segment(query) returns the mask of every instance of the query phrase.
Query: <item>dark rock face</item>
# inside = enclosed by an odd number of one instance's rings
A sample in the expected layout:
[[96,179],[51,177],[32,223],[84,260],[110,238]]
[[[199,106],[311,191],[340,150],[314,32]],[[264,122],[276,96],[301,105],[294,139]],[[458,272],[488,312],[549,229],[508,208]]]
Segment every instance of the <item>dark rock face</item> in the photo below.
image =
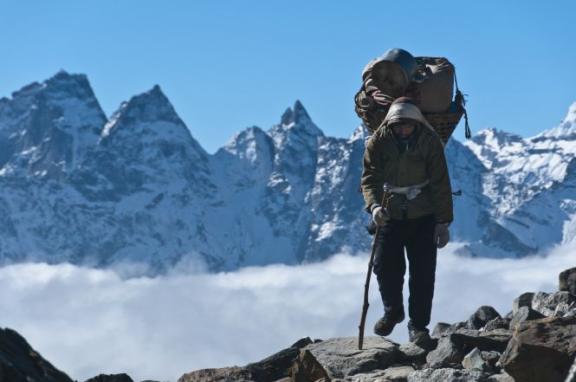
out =
[[108,375],[102,374],[95,377],[89,379],[84,382],[135,382],[126,374],[120,374]]
[[290,369],[300,354],[300,349],[312,343],[311,338],[307,337],[299,340],[290,347],[282,350],[258,362],[252,363],[242,367],[234,367],[214,369],[204,369],[185,374],[177,382],[199,382],[236,380],[249,381],[275,381],[287,377]]
[[539,319],[544,318],[544,315],[534,310],[530,307],[526,306],[521,306],[518,310],[512,317],[509,326],[510,329],[513,329],[521,323],[526,321]]
[[0,329],[0,382],[73,382],[70,378],[47,361],[29,345],[25,339],[16,332],[10,329]]
[[576,267],[563,271],[559,275],[559,291],[565,291],[570,293],[574,296],[576,296]]
[[515,314],[521,307],[525,306],[530,307],[532,306],[532,302],[534,295],[535,294],[531,292],[527,292],[522,294],[514,300],[513,305],[512,314]]
[[552,382],[564,380],[573,361],[574,354],[576,354],[576,317],[567,317],[563,318],[549,318],[521,323],[515,332],[509,344],[500,361],[506,372],[519,381],[531,382],[542,381]]
[[326,371],[309,350],[301,350],[301,351],[290,371],[290,381],[297,382],[302,382],[322,380],[326,382],[330,382],[331,379]]
[[510,320],[505,318],[496,318],[492,320],[491,320],[485,325],[483,329],[486,331],[491,331],[497,329],[508,329],[510,325]]
[[482,306],[467,320],[466,327],[469,329],[475,329],[477,330],[482,328],[490,321],[497,318],[501,318],[500,314],[491,306]]

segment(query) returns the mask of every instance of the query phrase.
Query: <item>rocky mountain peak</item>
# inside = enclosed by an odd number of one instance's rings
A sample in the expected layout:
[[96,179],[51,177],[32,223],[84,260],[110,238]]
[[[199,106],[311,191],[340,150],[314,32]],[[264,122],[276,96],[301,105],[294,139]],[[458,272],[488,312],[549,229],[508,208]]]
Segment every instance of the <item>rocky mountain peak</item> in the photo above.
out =
[[[557,126],[542,133],[530,139],[534,142],[553,141],[563,140],[568,141],[576,141],[576,102],[570,106],[568,111],[565,117],[561,123]],[[575,147],[573,151],[576,151],[576,147]]]
[[280,126],[284,129],[294,129],[298,131],[303,131],[310,135],[317,136],[323,136],[322,132],[314,123],[311,119],[308,113],[302,104],[298,99],[292,108],[287,108],[283,114],[281,118],[281,122]]
[[105,127],[102,134],[104,136],[110,134],[112,128],[120,124],[127,125],[160,122],[158,121],[169,122],[178,125],[184,126],[184,123],[177,114],[170,102],[157,84],[151,90],[135,96],[128,101],[123,102],[120,106],[118,110],[114,113]]
[[504,145],[508,145],[512,143],[518,142],[522,142],[523,138],[518,135],[507,132],[494,128],[488,128],[480,131],[472,137],[472,141],[478,144],[481,144],[496,148]]

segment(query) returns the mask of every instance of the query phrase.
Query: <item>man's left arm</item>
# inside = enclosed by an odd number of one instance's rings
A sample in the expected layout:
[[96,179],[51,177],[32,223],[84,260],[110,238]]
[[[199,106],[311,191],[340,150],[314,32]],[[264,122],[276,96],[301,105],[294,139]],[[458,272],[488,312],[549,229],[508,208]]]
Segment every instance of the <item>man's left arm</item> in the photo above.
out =
[[431,192],[434,211],[437,223],[451,223],[453,219],[453,207],[452,192],[447,164],[443,144],[438,136],[433,136],[430,142],[430,149],[427,162],[427,173],[429,180],[429,185]]

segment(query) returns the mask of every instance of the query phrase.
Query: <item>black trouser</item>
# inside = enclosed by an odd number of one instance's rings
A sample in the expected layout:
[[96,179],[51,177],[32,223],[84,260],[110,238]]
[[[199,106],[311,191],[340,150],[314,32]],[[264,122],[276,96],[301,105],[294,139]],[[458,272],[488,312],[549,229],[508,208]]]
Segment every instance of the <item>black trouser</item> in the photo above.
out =
[[386,314],[394,314],[403,308],[403,284],[406,267],[404,253],[405,247],[409,263],[409,316],[415,327],[422,328],[426,327],[430,322],[435,276],[437,248],[433,241],[435,225],[435,219],[433,214],[416,219],[392,220],[384,227],[380,228],[375,244],[374,272],[377,278]]

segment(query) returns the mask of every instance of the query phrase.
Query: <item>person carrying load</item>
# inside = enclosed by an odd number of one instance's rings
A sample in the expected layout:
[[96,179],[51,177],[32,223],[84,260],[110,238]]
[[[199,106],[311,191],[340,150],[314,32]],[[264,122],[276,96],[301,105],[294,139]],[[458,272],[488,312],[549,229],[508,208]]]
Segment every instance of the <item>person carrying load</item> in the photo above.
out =
[[[450,239],[449,226],[453,219],[452,190],[444,151],[444,147],[462,116],[466,119],[466,138],[471,137],[463,95],[457,87],[454,66],[445,58],[415,57],[403,49],[392,49],[366,66],[362,74],[362,87],[355,97],[356,112],[362,118],[365,129],[369,131],[363,162],[361,185],[366,211],[372,215],[370,233],[375,234],[365,287],[363,311],[360,323],[359,349],[362,349],[364,327],[368,306],[368,290],[372,269],[377,278],[384,307],[384,316],[375,323],[374,331],[377,335],[388,336],[394,327],[405,319],[402,290],[406,268],[405,250],[409,265],[408,333],[410,341],[424,347],[431,343],[427,327],[430,323],[435,280],[437,249],[445,246]],[[456,81],[456,95],[452,88]]]
[[[368,141],[364,155],[361,185],[367,211],[371,213],[374,221],[379,227],[374,242],[374,272],[377,278],[384,307],[385,315],[375,324],[374,331],[377,335],[388,336],[396,324],[402,322],[405,316],[402,291],[406,268],[404,250],[407,254],[409,265],[409,340],[418,344],[426,344],[429,340],[427,326],[430,322],[435,276],[437,248],[445,247],[449,239],[449,225],[453,219],[452,191],[442,141],[411,99],[402,96],[393,102],[382,125]],[[381,204],[385,193],[389,194],[386,207]]]

